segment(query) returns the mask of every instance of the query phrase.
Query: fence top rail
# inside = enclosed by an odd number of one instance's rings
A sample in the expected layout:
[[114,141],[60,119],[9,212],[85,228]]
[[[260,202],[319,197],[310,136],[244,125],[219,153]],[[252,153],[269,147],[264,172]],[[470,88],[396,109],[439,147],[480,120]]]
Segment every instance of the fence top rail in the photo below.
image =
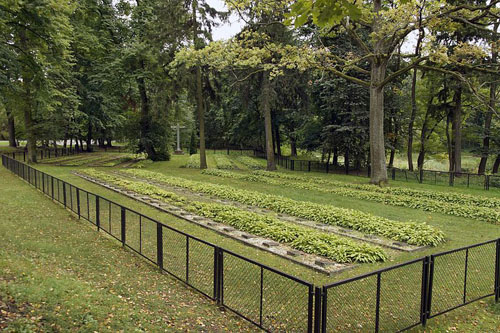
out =
[[380,274],[389,271],[420,262],[422,262],[425,260],[425,256],[421,258],[415,259],[410,261],[383,268],[363,274],[354,277],[348,278],[328,284],[323,287],[324,289],[328,289],[340,285],[366,278],[371,276]]
[[491,240],[463,247],[446,251],[430,255],[432,256],[430,257],[438,257],[452,253],[453,253],[466,250],[477,247],[493,243],[500,241],[500,239],[494,239],[492,240]]
[[263,264],[250,259],[226,249],[220,248],[222,252],[224,252],[243,260],[253,264],[277,274],[290,279],[294,281],[309,287],[312,288],[315,286],[313,284],[309,282],[283,272]]

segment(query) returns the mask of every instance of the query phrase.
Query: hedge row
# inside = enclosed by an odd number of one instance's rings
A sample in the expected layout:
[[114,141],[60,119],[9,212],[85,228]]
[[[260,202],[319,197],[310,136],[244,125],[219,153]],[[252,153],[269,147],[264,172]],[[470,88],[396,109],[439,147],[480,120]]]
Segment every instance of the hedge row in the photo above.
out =
[[285,243],[298,250],[311,254],[320,255],[341,263],[386,261],[387,257],[384,251],[379,247],[354,241],[348,238],[321,232],[291,223],[285,222],[273,217],[261,215],[232,206],[215,203],[197,202],[147,183],[127,180],[120,177],[92,169],[84,170],[87,175],[124,188],[177,206],[196,214],[233,227],[240,230],[271,239],[278,242]]
[[233,162],[226,156],[228,155],[216,154],[214,156],[216,164],[217,169],[232,170],[237,169],[237,168]]
[[261,170],[265,169],[265,165],[262,162],[262,160],[258,160],[254,158],[247,156],[237,156],[236,158],[238,162],[242,163],[244,165],[248,168],[254,170]]
[[190,156],[187,163],[186,163],[184,167],[189,168],[195,168],[199,169],[200,167],[200,154],[194,154]]
[[473,205],[478,207],[493,208],[500,208],[500,199],[496,198],[485,197],[458,193],[423,190],[417,189],[398,187],[379,187],[375,185],[347,183],[319,177],[303,176],[279,172],[269,172],[257,171],[253,174],[273,178],[277,178],[318,184],[333,187],[341,187],[352,188],[367,191],[377,192],[386,194],[405,195],[411,196],[415,198],[419,198],[430,199],[449,203],[453,203],[467,205]]
[[[332,184],[328,187],[319,186],[314,183],[297,180],[290,180],[293,175],[286,175],[281,178],[282,174],[265,172],[255,172],[251,174],[247,174],[231,172],[221,172],[221,170],[204,170],[203,174],[263,183],[279,186],[286,186],[299,189],[311,190],[364,200],[372,201],[394,206],[404,207],[440,213],[474,219],[494,224],[500,223],[500,210],[456,203],[450,203],[421,197],[417,198],[409,195],[385,193],[376,191],[378,187],[370,185],[358,185],[361,186],[366,186],[367,190],[360,190],[346,186],[343,187]],[[369,191],[368,189],[374,189],[375,191]]]
[[406,222],[399,222],[351,209],[335,207],[330,205],[299,201],[280,196],[239,189],[229,186],[212,184],[175,177],[167,176],[162,174],[144,170],[125,170],[126,173],[136,176],[163,182],[169,185],[186,188],[192,191],[207,194],[253,206],[264,208],[321,223],[344,227],[365,233],[377,235],[414,245],[436,245],[444,241],[444,235],[440,230],[424,223]]

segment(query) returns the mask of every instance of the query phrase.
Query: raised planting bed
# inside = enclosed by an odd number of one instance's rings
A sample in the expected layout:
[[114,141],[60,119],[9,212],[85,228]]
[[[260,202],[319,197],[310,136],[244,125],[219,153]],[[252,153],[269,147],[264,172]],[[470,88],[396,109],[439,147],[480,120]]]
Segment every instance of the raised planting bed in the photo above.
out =
[[151,180],[132,175],[129,173],[116,172],[115,174],[126,178],[148,183],[179,194],[194,198],[203,199],[206,201],[232,205],[248,211],[261,214],[270,215],[280,220],[305,226],[329,233],[333,233],[338,235],[347,237],[400,251],[409,252],[420,250],[427,246],[418,246],[407,244],[403,242],[398,242],[379,236],[375,236],[363,233],[355,230],[347,229],[340,227],[316,222],[282,213],[277,213],[267,209],[262,209],[255,206],[248,205],[237,202],[210,196],[202,193],[191,191],[181,187],[172,186],[160,181]]
[[[309,228],[281,221],[275,218],[250,212],[231,206],[214,203],[197,202],[149,184],[127,180],[95,170],[88,170],[83,174],[87,179],[91,178],[100,182],[113,190],[121,190],[123,194],[131,196],[133,192],[136,197],[156,207],[163,207],[157,203],[152,200],[157,200],[168,205],[174,206],[178,209],[176,214],[198,223],[205,218],[217,223],[224,224],[223,228],[216,228],[228,233],[232,233],[236,230],[245,234],[251,234],[255,236],[268,238],[261,243],[263,247],[270,249],[276,247],[263,244],[264,241],[274,241],[289,246],[283,254],[292,249],[313,255],[325,257],[337,263],[344,264],[385,260],[386,256],[381,248],[367,244],[356,242],[351,239],[313,230]],[[256,239],[246,237],[255,243]],[[203,224],[210,226],[206,220]]]
[[161,181],[173,186],[184,187],[196,192],[203,193],[253,206],[264,208],[313,221],[355,230],[365,233],[381,236],[397,241],[420,246],[430,245],[435,246],[444,241],[444,235],[441,230],[424,223],[394,221],[381,217],[351,209],[341,208],[330,205],[299,201],[280,196],[239,189],[231,186],[206,183],[175,177],[167,176],[162,174],[144,170],[125,170],[129,174],[153,180]]

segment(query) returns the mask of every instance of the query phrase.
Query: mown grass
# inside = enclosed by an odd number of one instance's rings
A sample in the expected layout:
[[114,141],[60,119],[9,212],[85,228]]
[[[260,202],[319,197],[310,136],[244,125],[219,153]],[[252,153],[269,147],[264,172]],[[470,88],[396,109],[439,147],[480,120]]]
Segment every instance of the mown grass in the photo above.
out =
[[[248,247],[201,228],[171,217],[139,203],[77,178],[69,173],[74,168],[59,168],[51,166],[40,166],[40,168],[82,187],[112,199],[189,233],[274,267],[306,279],[319,285],[346,277],[352,276],[384,266],[444,250],[475,243],[500,236],[499,227],[468,219],[458,218],[435,213],[428,213],[416,210],[397,207],[392,207],[375,203],[337,197],[333,195],[302,190],[293,190],[273,186],[223,179],[201,175],[198,170],[181,169],[178,167],[185,164],[185,156],[176,156],[172,161],[151,164],[147,169],[177,176],[217,183],[222,183],[249,189],[253,189],[268,193],[278,194],[299,200],[326,203],[332,203],[339,206],[358,209],[374,214],[404,221],[410,217],[416,221],[425,221],[442,229],[448,237],[447,243],[442,246],[411,254],[405,254],[392,257],[390,263],[370,265],[363,265],[355,269],[333,277],[327,277],[286,261],[274,256]],[[486,300],[431,320],[429,328],[433,331],[443,331],[450,330],[469,331],[475,327],[483,327],[482,331],[495,331],[498,325],[495,321],[499,319],[498,312],[498,307],[491,305],[491,300]],[[358,178],[342,176],[324,175],[321,176],[360,182],[366,182],[366,178]],[[490,192],[453,188],[452,190],[471,194],[496,195]],[[415,184],[417,188],[435,189],[435,186]],[[395,182],[395,186],[406,186]],[[484,318],[479,322],[473,318]],[[442,187],[438,186],[439,190],[448,190]]]
[[0,189],[0,244],[0,309],[0,329],[7,332],[36,331],[44,332],[73,331],[85,332],[148,331],[255,331],[254,327],[230,313],[220,311],[211,301],[164,274],[160,274],[156,268],[124,249],[116,242],[90,228],[88,222],[78,221],[62,208],[1,167],[2,185]]

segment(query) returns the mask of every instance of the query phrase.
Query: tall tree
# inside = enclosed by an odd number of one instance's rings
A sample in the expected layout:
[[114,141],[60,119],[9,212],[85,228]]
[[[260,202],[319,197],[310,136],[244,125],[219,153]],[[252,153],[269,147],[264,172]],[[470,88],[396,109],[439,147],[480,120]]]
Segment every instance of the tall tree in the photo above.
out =
[[[387,70],[388,61],[394,56],[395,51],[412,31],[423,29],[431,29],[435,26],[437,21],[451,18],[468,21],[483,17],[499,2],[493,0],[485,5],[444,5],[439,2],[428,2],[421,4],[417,1],[385,2],[377,0],[354,4],[347,0],[330,2],[326,1],[318,2],[311,0],[298,0],[293,4],[291,16],[296,26],[300,26],[311,20],[320,27],[328,27],[327,31],[331,31],[337,28],[346,30],[354,41],[358,43],[363,53],[349,59],[340,59],[333,57],[335,61],[332,65],[324,67],[333,73],[367,87],[370,95],[370,145],[371,183],[379,184],[387,181],[387,173],[385,159],[384,126],[384,87],[391,81],[400,75],[422,64],[431,58],[428,55],[400,55],[412,60],[398,71],[388,75]],[[346,75],[342,68],[356,68],[356,65],[367,61],[370,66],[370,81],[361,80],[354,76]],[[359,36],[359,30],[369,29],[371,38],[370,43],[365,43]],[[438,58],[443,52],[439,49],[434,52],[432,58]],[[419,18],[419,7],[422,7],[422,19]]]

